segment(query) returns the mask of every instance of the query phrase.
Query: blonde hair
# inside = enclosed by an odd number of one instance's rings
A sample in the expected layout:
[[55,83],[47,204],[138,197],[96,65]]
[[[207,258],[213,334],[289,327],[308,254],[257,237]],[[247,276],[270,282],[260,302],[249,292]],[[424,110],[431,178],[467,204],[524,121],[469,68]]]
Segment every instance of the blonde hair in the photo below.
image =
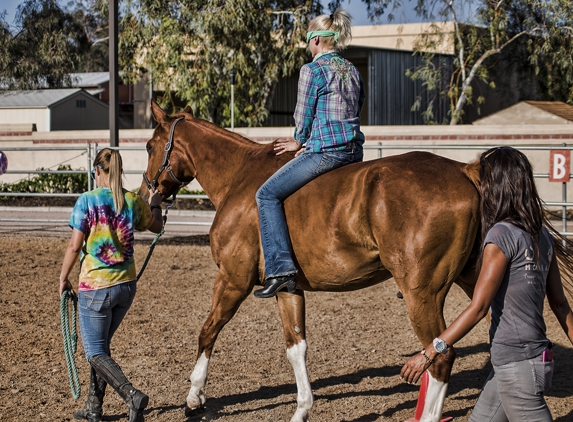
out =
[[334,31],[338,32],[338,41],[333,40],[335,36],[321,37],[325,44],[333,49],[340,51],[346,48],[352,39],[351,28],[351,22],[352,18],[350,14],[341,9],[337,9],[334,13],[330,15],[326,14],[318,16],[311,20],[309,24],[308,31],[315,31],[319,30],[330,31]]
[[104,148],[98,152],[94,161],[93,166],[95,167],[99,166],[104,173],[109,175],[109,184],[112,194],[116,213],[122,212],[121,211],[125,202],[124,196],[122,179],[123,171],[122,158],[119,152],[108,148]]

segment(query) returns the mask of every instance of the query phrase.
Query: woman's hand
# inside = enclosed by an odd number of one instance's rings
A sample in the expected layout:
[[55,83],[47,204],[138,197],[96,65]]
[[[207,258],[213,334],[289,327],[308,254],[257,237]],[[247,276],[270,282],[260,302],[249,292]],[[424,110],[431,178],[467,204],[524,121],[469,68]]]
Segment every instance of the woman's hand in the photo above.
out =
[[302,145],[293,138],[280,138],[275,141],[274,145],[274,149],[277,155],[283,154],[287,152],[297,152],[295,156],[299,155],[303,152]]
[[63,294],[65,290],[70,291],[73,296],[77,295],[76,294],[71,283],[70,282],[68,278],[64,278],[66,279],[61,279],[59,285],[59,290],[60,298]]
[[[431,363],[422,353],[417,353],[417,354],[408,359],[408,360],[403,367],[400,374],[401,379],[410,384],[417,383],[424,371],[428,369]],[[423,351],[429,359],[431,351],[425,350]],[[429,348],[433,349],[433,345],[429,345],[427,349]]]
[[148,199],[149,206],[160,205],[164,198],[163,194],[158,190],[156,188],[152,188],[149,192],[150,192],[149,198]]

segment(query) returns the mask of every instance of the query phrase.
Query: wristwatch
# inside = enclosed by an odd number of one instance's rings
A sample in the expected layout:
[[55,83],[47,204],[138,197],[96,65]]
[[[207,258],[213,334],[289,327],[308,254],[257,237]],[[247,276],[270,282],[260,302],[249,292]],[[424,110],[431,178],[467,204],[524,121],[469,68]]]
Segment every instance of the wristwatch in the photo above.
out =
[[446,342],[443,340],[439,338],[435,338],[433,341],[433,346],[435,350],[439,353],[443,354],[447,354],[448,350],[448,346]]

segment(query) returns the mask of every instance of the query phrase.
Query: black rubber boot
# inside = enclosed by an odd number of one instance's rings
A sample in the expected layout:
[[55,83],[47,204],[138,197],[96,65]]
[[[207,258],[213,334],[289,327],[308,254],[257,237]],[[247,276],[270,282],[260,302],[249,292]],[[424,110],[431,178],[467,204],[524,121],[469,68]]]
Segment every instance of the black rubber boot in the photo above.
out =
[[289,293],[294,293],[296,289],[296,283],[294,274],[290,275],[269,278],[266,280],[266,284],[264,288],[254,292],[254,296],[260,298],[269,298],[275,296],[277,292],[281,290],[286,287]]
[[91,358],[90,363],[95,369],[98,375],[104,379],[122,398],[126,403],[129,408],[129,422],[144,422],[143,412],[149,401],[149,397],[142,392],[134,388],[125,376],[119,366],[110,356],[101,354]]
[[91,376],[90,377],[90,383],[87,400],[83,409],[75,411],[73,414],[74,418],[78,420],[86,420],[90,422],[100,422],[102,419],[102,410],[103,400],[107,383],[106,383],[104,379],[98,376],[94,368],[90,367]]

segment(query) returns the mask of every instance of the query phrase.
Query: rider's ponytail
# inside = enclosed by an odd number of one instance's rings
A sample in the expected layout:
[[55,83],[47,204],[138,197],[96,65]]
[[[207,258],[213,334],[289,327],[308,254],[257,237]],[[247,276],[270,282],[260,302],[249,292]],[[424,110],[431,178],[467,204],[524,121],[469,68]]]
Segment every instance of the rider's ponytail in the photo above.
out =
[[113,197],[116,213],[120,213],[123,207],[125,201],[124,197],[122,180],[123,170],[122,159],[120,153],[116,150],[106,148],[99,151],[94,161],[94,167],[98,166],[103,172],[109,175],[109,186]]
[[309,24],[309,31],[336,31],[338,36],[336,41],[334,36],[322,36],[321,38],[324,42],[327,45],[333,49],[340,51],[346,48],[352,39],[351,28],[351,22],[352,18],[350,14],[341,9],[337,9],[333,14],[327,15],[329,14],[320,15],[313,19]]

